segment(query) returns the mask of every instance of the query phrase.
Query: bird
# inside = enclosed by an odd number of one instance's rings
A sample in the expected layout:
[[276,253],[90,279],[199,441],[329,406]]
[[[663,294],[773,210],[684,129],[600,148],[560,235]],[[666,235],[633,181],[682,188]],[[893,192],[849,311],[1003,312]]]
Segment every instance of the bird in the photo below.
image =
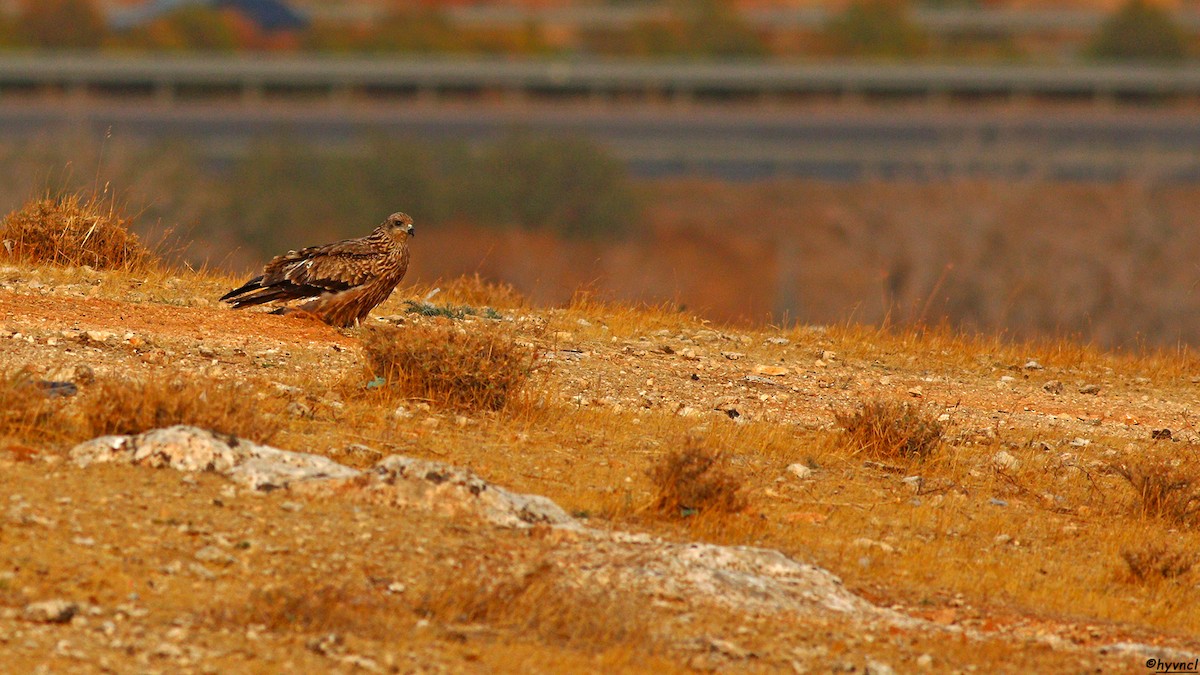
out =
[[387,299],[405,275],[409,262],[409,238],[415,236],[412,217],[398,211],[390,215],[368,235],[288,252],[275,257],[263,267],[262,273],[220,297],[235,309],[277,301],[308,300],[295,307],[285,306],[272,313],[315,317],[335,327],[348,327],[358,324],[375,307]]

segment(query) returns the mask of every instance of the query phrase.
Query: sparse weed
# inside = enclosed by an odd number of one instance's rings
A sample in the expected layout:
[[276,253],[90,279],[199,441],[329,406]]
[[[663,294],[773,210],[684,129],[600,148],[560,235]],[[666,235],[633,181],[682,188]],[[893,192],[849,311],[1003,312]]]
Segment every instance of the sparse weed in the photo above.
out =
[[676,517],[685,516],[707,512],[732,513],[744,510],[747,504],[741,493],[743,484],[739,478],[727,472],[721,465],[721,457],[718,453],[698,445],[691,445],[682,450],[669,453],[646,472],[656,487],[656,497],[650,508],[661,514]]
[[354,590],[343,586],[324,585],[316,588],[275,588],[253,591],[244,605],[218,608],[209,612],[209,618],[215,622],[243,627],[255,624],[265,626],[268,631],[295,631],[309,633],[387,633],[379,630],[379,617],[381,613],[393,614],[395,610],[380,599],[380,594],[363,589]]
[[406,300],[407,312],[429,317],[441,317],[458,320],[470,316],[478,316],[496,321],[504,317],[491,307],[478,308],[465,305],[458,306],[452,305],[436,305],[426,302]]
[[510,284],[489,282],[477,274],[465,275],[452,280],[445,285],[443,293],[446,298],[474,307],[494,307],[500,309],[523,309],[529,306],[528,300]]
[[37,383],[27,371],[22,370],[14,373],[0,372],[0,438],[30,441],[48,439],[64,432],[64,421],[60,405],[48,395]]
[[907,403],[892,403],[876,400],[864,403],[856,412],[840,412],[835,414],[836,422],[846,431],[846,442],[854,453],[882,459],[925,458],[932,454],[942,439],[944,432],[942,425],[919,405]]
[[486,561],[478,560],[467,564],[475,569],[448,568],[434,576],[427,591],[417,605],[417,612],[426,617],[457,624],[481,624],[536,635],[546,643],[579,648],[602,650],[621,644],[653,644],[653,635],[643,605],[627,593],[613,592],[601,586],[581,584],[556,564],[549,562],[535,563],[525,571],[493,570]]
[[0,224],[0,255],[26,263],[66,266],[90,266],[94,269],[136,271],[144,270],[153,264],[151,253],[129,229],[130,221],[111,205],[94,196],[67,195],[30,201],[22,208],[9,214]]
[[1178,550],[1172,550],[1158,544],[1152,544],[1138,550],[1123,550],[1121,556],[1128,566],[1130,581],[1141,582],[1172,579],[1188,573],[1198,561],[1195,553]]
[[81,403],[84,426],[91,436],[115,434],[136,434],[152,429],[179,424],[189,424],[262,443],[268,442],[280,428],[272,416],[267,415],[253,395],[247,395],[248,388],[231,382],[205,381],[180,374],[145,381],[120,379],[99,380]]
[[510,330],[501,326],[490,326],[469,332],[455,325],[439,322],[406,328],[378,327],[364,331],[363,344],[371,376],[379,378],[402,396],[429,400],[437,405],[464,410],[500,410],[519,395],[533,370],[536,358],[532,349],[517,344]]
[[1195,463],[1184,460],[1174,460],[1158,458],[1139,458],[1131,463],[1111,466],[1112,471],[1126,480],[1134,489],[1142,513],[1154,517],[1161,517],[1183,525],[1193,525],[1200,521],[1200,481]]

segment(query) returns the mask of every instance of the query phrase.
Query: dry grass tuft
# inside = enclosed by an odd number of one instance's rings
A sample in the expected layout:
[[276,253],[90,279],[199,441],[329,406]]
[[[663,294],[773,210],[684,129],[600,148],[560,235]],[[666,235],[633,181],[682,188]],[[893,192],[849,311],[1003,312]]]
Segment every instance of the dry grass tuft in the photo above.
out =
[[855,454],[861,453],[873,458],[892,459],[928,457],[938,446],[944,434],[943,426],[921,406],[908,403],[892,403],[877,400],[863,403],[857,411],[837,413],[835,417],[838,424],[845,430],[847,443]]
[[653,644],[652,633],[644,604],[629,594],[573,579],[558,565],[548,562],[537,563],[522,572],[488,569],[485,562],[476,561],[469,564],[475,569],[450,568],[437,572],[415,610],[426,617],[453,624],[482,624],[496,628],[513,630],[522,635],[535,635],[548,644],[603,651],[618,645]]
[[475,307],[490,307],[496,309],[523,309],[529,306],[528,300],[510,284],[488,282],[477,273],[470,276],[461,276],[446,283],[443,289],[443,296],[448,301]]
[[244,605],[217,608],[208,612],[208,618],[216,623],[241,627],[258,624],[273,632],[290,631],[306,633],[381,633],[380,614],[393,614],[395,610],[380,599],[380,593],[326,585],[315,588],[275,588],[252,591]]
[[1191,462],[1157,458],[1140,458],[1133,463],[1111,467],[1114,472],[1126,480],[1133,488],[1138,497],[1141,513],[1155,517],[1161,517],[1183,525],[1193,525],[1200,521],[1200,483],[1195,465]]
[[1168,580],[1187,574],[1197,562],[1197,554],[1190,552],[1170,549],[1158,544],[1151,544],[1139,550],[1124,550],[1121,554],[1129,569],[1129,580],[1137,582]]
[[265,414],[251,387],[231,382],[197,380],[194,376],[180,374],[147,381],[115,379],[98,381],[81,403],[84,428],[91,436],[136,434],[152,429],[179,424],[188,424],[266,444],[280,429],[273,416]]
[[9,214],[0,224],[0,255],[26,263],[68,266],[90,266],[95,269],[137,271],[146,269],[153,264],[151,253],[129,229],[130,221],[115,210],[111,203],[104,203],[96,197],[85,198],[77,195],[36,200]]
[[60,405],[46,394],[45,390],[39,387],[27,371],[22,370],[14,373],[0,372],[0,438],[5,438],[30,441],[47,439],[64,432],[64,422]]
[[428,400],[440,406],[466,410],[500,410],[519,395],[532,372],[536,358],[532,349],[517,344],[510,329],[497,325],[488,325],[468,331],[455,325],[439,322],[402,329],[391,327],[371,328],[363,332],[363,344],[371,375],[380,379],[404,397]]
[[746,502],[741,494],[742,484],[740,479],[723,469],[720,454],[701,446],[693,445],[681,451],[669,453],[647,472],[655,486],[657,495],[650,508],[661,514],[677,517],[703,513],[735,513],[746,509]]

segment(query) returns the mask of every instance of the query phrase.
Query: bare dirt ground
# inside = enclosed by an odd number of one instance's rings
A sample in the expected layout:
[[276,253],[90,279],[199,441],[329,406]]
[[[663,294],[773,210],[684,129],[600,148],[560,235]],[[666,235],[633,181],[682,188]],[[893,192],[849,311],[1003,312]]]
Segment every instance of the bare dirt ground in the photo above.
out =
[[[449,514],[328,494],[250,491],[217,475],[123,466],[75,467],[67,458],[73,435],[0,444],[0,659],[8,672],[315,672],[546,671],[1146,672],[1146,659],[1185,660],[1200,651],[1196,571],[1136,576],[1126,558],[1160,543],[1169,552],[1196,551],[1194,522],[1152,512],[1112,467],[1160,455],[1190,467],[1197,437],[1190,420],[1200,366],[1189,354],[1110,355],[1064,342],[1014,345],[929,331],[888,332],[852,327],[728,330],[676,313],[583,302],[557,309],[500,306],[501,321],[470,317],[457,321],[468,332],[510,327],[540,355],[528,401],[497,413],[465,412],[366,394],[358,328],[342,331],[301,320],[227,309],[214,302],[228,281],[204,276],[129,275],[10,267],[0,269],[0,369],[27,367],[45,379],[70,379],[85,364],[100,378],[180,374],[240,383],[282,426],[270,444],[364,468],[393,453],[467,467],[497,486],[550,497],[587,528],[622,539],[628,532],[659,553],[669,542],[761,547],[832,571],[861,606],[836,611],[817,602],[803,611],[621,583],[643,554],[550,527],[503,528],[469,513]],[[646,472],[662,455],[691,441],[717,448],[741,483],[749,507],[741,513],[670,518],[649,511],[655,490]],[[946,441],[928,458],[870,459],[846,448],[834,416],[874,398],[919,403],[946,425]],[[400,301],[424,292],[408,288],[375,312],[371,321],[406,326],[442,320],[408,315]],[[449,299],[489,304],[486,288]],[[75,603],[74,613],[54,614],[53,600]],[[88,384],[64,406],[86,406]],[[556,579],[549,593],[537,583],[544,573]]]

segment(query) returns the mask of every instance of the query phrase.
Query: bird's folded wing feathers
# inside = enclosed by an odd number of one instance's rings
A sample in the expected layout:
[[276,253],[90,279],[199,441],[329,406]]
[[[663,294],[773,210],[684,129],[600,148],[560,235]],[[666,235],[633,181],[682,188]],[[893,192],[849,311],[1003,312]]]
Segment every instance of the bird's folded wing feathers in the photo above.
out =
[[372,278],[375,267],[375,260],[381,253],[363,240],[350,240],[326,246],[309,248],[279,256],[269,264],[265,270],[264,285],[275,285],[283,283],[322,288],[332,291],[345,290],[362,284]]

